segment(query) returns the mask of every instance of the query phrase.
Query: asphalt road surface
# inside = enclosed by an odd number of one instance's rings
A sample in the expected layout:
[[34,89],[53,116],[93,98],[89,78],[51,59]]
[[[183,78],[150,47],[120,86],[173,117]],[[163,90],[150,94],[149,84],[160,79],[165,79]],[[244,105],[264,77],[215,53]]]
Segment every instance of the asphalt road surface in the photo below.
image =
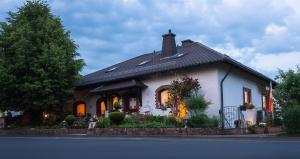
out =
[[111,138],[77,137],[0,137],[0,159],[86,159],[170,159],[184,159],[188,158],[203,159],[268,159],[300,159],[300,138],[115,138]]

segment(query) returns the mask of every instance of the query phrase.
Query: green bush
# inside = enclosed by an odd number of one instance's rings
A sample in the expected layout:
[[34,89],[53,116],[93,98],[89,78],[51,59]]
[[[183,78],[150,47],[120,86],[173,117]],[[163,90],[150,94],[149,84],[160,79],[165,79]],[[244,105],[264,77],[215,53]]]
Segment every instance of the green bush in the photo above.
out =
[[119,124],[123,121],[125,117],[124,113],[120,112],[111,112],[109,115],[109,117],[111,124]]
[[208,118],[204,125],[204,127],[211,128],[218,127],[219,123],[219,119],[216,117],[211,117],[213,118]]
[[184,104],[185,103],[188,110],[193,111],[202,111],[206,110],[208,106],[210,103],[209,101],[205,101],[207,100],[203,97],[205,96],[193,96],[195,97],[191,97],[184,100]]
[[188,120],[187,124],[189,127],[196,128],[204,127],[206,122],[208,121],[208,116],[206,114],[200,113],[201,114],[197,114],[193,116]]
[[283,114],[283,124],[285,129],[287,133],[292,134],[300,134],[300,105],[299,105],[288,108]]
[[169,116],[171,117],[165,117],[164,123],[168,126],[171,127],[178,127],[178,122],[175,117]]
[[200,114],[197,114],[193,116],[188,120],[187,124],[189,127],[196,128],[209,128],[218,127],[219,121],[217,117],[213,117],[211,118],[207,116],[207,115],[203,113],[198,113]]
[[247,129],[249,133],[254,134],[256,133],[255,126],[256,125],[251,125],[247,126]]
[[110,120],[109,119],[104,117],[100,117],[98,120],[98,122],[96,124],[96,128],[105,128],[109,127],[110,123]]
[[133,116],[126,117],[123,122],[125,124],[139,124],[140,122],[140,121],[139,117],[135,116],[131,115]]
[[147,122],[137,125],[138,128],[168,128],[168,126],[164,123],[160,122],[156,122],[154,121],[152,122]]
[[145,116],[144,121],[147,122],[164,122],[165,116],[155,116],[151,115],[149,116]]
[[74,123],[75,119],[76,119],[74,115],[67,115],[65,118],[65,119],[69,126],[70,126]]

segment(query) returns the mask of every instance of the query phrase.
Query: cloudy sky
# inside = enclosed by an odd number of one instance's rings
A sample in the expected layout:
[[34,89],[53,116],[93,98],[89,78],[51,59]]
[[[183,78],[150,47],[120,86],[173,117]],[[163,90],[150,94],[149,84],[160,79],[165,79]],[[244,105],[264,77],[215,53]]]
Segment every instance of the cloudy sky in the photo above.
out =
[[[278,68],[285,70],[289,68],[293,68],[300,63],[300,0],[261,0],[257,1],[249,0],[168,0],[163,1],[159,0],[47,0],[53,13],[61,18],[66,29],[70,31],[73,38],[79,46],[78,51],[86,62],[86,66],[81,74],[86,74],[144,53],[152,52],[154,50],[160,50],[162,40],[161,35],[167,32],[168,29],[177,34],[176,39],[178,44],[185,39],[191,39],[202,43],[221,52],[229,55],[233,58],[271,77],[276,75]],[[0,0],[0,21],[4,21],[8,11],[14,11],[26,1],[24,0]]]

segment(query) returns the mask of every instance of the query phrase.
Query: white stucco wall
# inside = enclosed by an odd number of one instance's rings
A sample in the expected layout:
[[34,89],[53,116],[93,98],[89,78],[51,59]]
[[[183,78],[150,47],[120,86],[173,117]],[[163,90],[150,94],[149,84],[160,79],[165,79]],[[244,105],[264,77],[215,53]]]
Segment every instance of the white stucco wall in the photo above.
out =
[[[262,101],[263,89],[265,89],[265,86],[263,82],[257,78],[254,77],[249,74],[240,71],[236,69],[233,69],[224,82],[223,86],[224,102],[224,106],[235,106],[237,107],[243,104],[243,87],[245,87],[251,89],[252,99],[252,104],[254,104],[256,108],[251,111],[243,112],[246,121],[250,121],[253,123],[257,122],[256,121],[256,111],[262,109]],[[226,73],[227,69],[220,69],[219,72],[219,82],[223,78]]]
[[210,101],[211,103],[207,111],[208,114],[212,116],[213,115],[218,116],[219,114],[220,105],[218,89],[218,71],[214,66],[210,67],[202,68],[200,67],[193,69],[178,71],[175,73],[164,73],[153,75],[148,78],[141,81],[148,86],[147,88],[142,91],[142,102],[143,100],[141,112],[145,110],[150,110],[153,115],[168,115],[170,111],[170,109],[163,111],[160,109],[156,109],[155,98],[155,93],[156,89],[163,85],[169,85],[173,80],[180,79],[183,75],[187,75],[195,79],[198,79],[199,82],[201,87],[199,94],[200,94],[204,95],[206,99]]

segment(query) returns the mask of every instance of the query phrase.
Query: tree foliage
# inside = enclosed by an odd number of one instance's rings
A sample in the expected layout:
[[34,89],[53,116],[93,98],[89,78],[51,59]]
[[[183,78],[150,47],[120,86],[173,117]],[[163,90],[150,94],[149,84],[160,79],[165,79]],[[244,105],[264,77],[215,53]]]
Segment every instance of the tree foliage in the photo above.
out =
[[291,69],[287,71],[279,70],[279,73],[276,78],[280,83],[277,85],[274,91],[274,96],[276,100],[277,103],[284,109],[289,106],[296,105],[300,103],[300,68],[298,65],[296,70],[291,70]]
[[79,72],[84,65],[83,59],[78,59],[79,53],[76,51],[77,47],[73,40],[70,37],[70,32],[66,31],[62,25],[60,18],[53,15],[45,2],[41,1],[27,1],[23,6],[19,8],[17,12],[9,12],[6,21],[0,24],[0,102],[2,109],[18,110],[31,112],[52,111],[59,110],[64,106],[71,94],[73,88],[80,78]]

